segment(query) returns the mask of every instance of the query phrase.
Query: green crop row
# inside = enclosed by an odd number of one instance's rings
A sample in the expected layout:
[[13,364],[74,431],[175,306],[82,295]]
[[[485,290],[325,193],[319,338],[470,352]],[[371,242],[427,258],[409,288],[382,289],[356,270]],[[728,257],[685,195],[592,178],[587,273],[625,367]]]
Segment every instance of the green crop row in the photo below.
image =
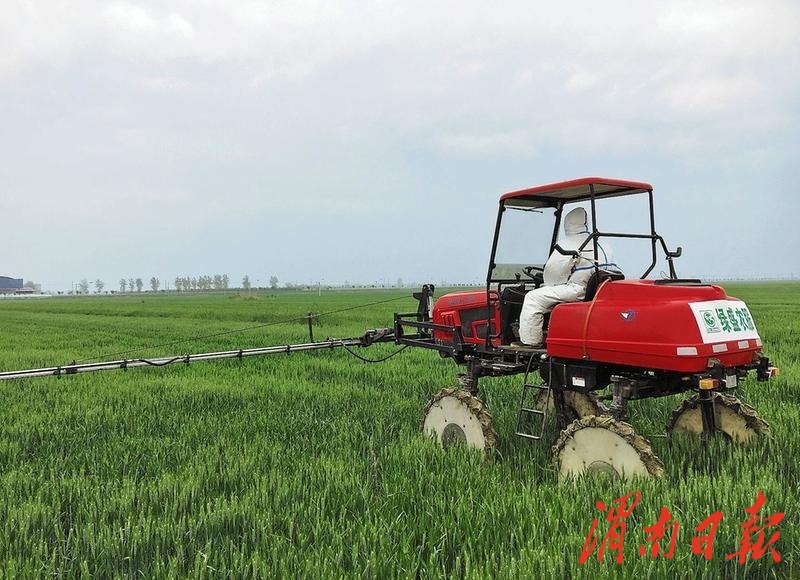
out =
[[[364,577],[565,578],[574,577],[785,578],[800,577],[800,470],[796,461],[800,450],[800,284],[731,284],[729,293],[748,302],[768,353],[783,372],[767,385],[748,379],[739,392],[771,424],[773,438],[746,449],[716,439],[705,446],[697,439],[661,437],[677,397],[631,403],[631,421],[666,465],[665,478],[627,483],[592,479],[559,485],[547,444],[528,443],[513,436],[521,377],[482,380],[482,396],[491,411],[501,441],[488,461],[461,448],[443,452],[418,432],[422,408],[435,391],[455,385],[456,366],[432,352],[412,348],[382,364],[364,364],[340,350],[0,383],[0,577]],[[312,293],[286,292],[228,295],[92,297],[0,302],[0,371],[55,364],[143,347],[135,356],[155,356],[306,341],[306,321],[276,324],[312,311],[325,313],[406,294],[402,291]],[[594,504],[641,490],[642,500],[628,520],[624,564],[577,560],[593,519],[598,517],[601,535],[609,528]],[[745,565],[724,558],[739,549],[742,522],[759,489],[768,497],[763,513],[785,512],[776,547],[783,559],[776,564],[769,555]],[[315,338],[357,336],[368,328],[390,325],[393,311],[415,309],[411,298],[322,317],[314,325]],[[671,559],[639,557],[645,527],[655,523],[664,505],[680,523],[675,554]],[[724,513],[710,562],[690,552],[697,524],[716,510]],[[185,339],[265,324],[256,330],[177,343]],[[374,359],[392,352],[395,346],[381,345],[359,352]]]

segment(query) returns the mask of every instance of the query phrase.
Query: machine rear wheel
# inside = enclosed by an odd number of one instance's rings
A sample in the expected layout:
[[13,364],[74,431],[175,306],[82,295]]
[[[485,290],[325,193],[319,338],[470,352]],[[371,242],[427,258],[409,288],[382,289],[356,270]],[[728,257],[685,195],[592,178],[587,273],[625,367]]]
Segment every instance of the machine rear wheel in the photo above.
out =
[[638,476],[659,477],[663,475],[664,465],[653,452],[648,441],[636,433],[632,426],[607,416],[588,416],[573,422],[563,431],[552,449],[552,455],[561,481],[585,474],[597,474],[608,475],[628,481]]
[[[717,430],[733,441],[744,444],[752,442],[760,436],[769,435],[770,431],[769,424],[757,413],[753,407],[732,396],[719,393],[713,393]],[[703,434],[703,424],[699,396],[695,395],[685,401],[677,408],[673,412],[666,429],[670,433],[682,433]]]
[[421,426],[422,432],[434,438],[444,448],[460,444],[482,450],[487,450],[493,448],[497,438],[492,423],[492,418],[481,401],[465,391],[453,388],[447,388],[434,395],[423,411],[423,418]]

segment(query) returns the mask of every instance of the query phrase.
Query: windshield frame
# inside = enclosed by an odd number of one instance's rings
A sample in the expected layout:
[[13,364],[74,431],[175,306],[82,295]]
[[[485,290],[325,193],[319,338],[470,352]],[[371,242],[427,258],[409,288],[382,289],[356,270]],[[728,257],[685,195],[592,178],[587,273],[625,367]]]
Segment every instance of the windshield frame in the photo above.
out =
[[[639,279],[644,279],[651,273],[657,264],[658,256],[658,245],[662,248],[667,260],[669,268],[669,278],[676,279],[677,275],[674,268],[673,258],[679,257],[681,253],[681,247],[674,251],[669,250],[663,238],[656,233],[655,227],[653,193],[652,189],[628,193],[622,195],[641,195],[646,193],[648,197],[650,234],[636,234],[620,232],[605,232],[597,230],[596,207],[596,201],[597,197],[594,192],[594,186],[589,183],[589,194],[591,221],[591,232],[579,250],[586,248],[591,244],[596,264],[599,238],[610,238],[645,239],[651,240],[651,262]],[[499,238],[504,214],[507,209],[526,209],[530,212],[530,208],[522,208],[512,200],[500,199],[487,275],[487,293],[492,283],[518,283],[526,280],[522,278],[498,278],[494,277]],[[548,256],[556,249],[561,218],[564,208],[573,203],[580,203],[586,199],[577,199],[573,200],[550,200],[538,207],[555,207],[553,230]]]

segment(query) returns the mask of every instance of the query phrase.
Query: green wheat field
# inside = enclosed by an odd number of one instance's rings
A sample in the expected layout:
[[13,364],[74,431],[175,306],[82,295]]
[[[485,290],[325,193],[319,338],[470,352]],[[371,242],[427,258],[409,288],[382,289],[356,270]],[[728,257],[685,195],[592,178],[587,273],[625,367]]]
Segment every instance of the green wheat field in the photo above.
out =
[[[0,577],[409,578],[602,578],[800,578],[800,467],[800,283],[726,284],[729,293],[748,302],[768,354],[782,373],[770,383],[745,382],[739,392],[771,425],[773,437],[747,449],[715,439],[707,447],[694,438],[664,438],[664,425],[680,396],[631,403],[631,423],[648,438],[667,469],[664,479],[629,483],[597,479],[559,485],[548,451],[557,431],[551,425],[548,443],[528,443],[513,436],[521,377],[482,380],[482,392],[500,438],[497,452],[489,460],[461,448],[442,451],[418,432],[423,405],[439,389],[455,386],[456,365],[428,350],[410,349],[382,364],[366,364],[340,350],[0,383]],[[57,364],[229,330],[403,296],[410,298],[323,317],[314,328],[315,338],[357,336],[370,327],[390,326],[393,312],[416,309],[409,290],[388,290],[194,295],[166,294],[0,301],[0,371]],[[579,565],[579,555],[593,518],[598,517],[601,536],[609,527],[594,502],[608,502],[631,491],[642,491],[642,500],[628,519],[622,565],[607,557]],[[146,350],[136,356],[159,356],[306,341],[306,322],[297,322]],[[778,564],[768,555],[744,565],[725,557],[738,550],[745,508],[754,503],[758,489],[768,498],[761,514],[786,512],[774,546],[783,558]],[[637,549],[665,505],[680,524],[673,558],[641,557]],[[695,526],[716,510],[724,513],[711,561],[690,552]],[[359,352],[375,359],[393,352],[394,345],[381,345]]]

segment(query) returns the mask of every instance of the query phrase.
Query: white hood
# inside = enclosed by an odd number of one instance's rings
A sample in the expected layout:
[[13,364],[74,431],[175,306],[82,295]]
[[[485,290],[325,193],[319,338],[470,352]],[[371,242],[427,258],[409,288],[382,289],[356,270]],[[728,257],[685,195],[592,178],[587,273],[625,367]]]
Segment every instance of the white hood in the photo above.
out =
[[[575,267],[582,267],[591,266],[592,262],[585,259],[564,255],[554,250],[544,266],[544,286],[553,286],[567,283],[571,278]],[[586,223],[587,215],[585,209],[578,207],[570,211],[563,219],[564,235],[559,241],[559,245],[565,250],[572,251],[578,250],[588,236],[588,231]],[[592,274],[588,270],[576,279],[577,283],[585,285],[587,278]],[[593,255],[593,247],[583,249],[583,255],[589,257]]]
[[588,234],[587,221],[587,214],[584,208],[579,207],[572,210],[565,216],[564,223],[564,231],[566,235]]
[[[544,286],[551,286],[568,283],[580,285],[585,287],[594,270],[594,244],[588,244],[582,249],[580,257],[566,256],[554,250],[545,265],[544,272]],[[564,218],[564,235],[559,241],[559,245],[566,251],[576,251],[583,245],[589,235],[587,224],[587,213],[584,208],[578,207],[570,211]],[[619,271],[619,267],[613,263],[613,257],[609,245],[604,241],[602,245],[597,242],[598,258],[598,266],[602,268],[611,269]]]

